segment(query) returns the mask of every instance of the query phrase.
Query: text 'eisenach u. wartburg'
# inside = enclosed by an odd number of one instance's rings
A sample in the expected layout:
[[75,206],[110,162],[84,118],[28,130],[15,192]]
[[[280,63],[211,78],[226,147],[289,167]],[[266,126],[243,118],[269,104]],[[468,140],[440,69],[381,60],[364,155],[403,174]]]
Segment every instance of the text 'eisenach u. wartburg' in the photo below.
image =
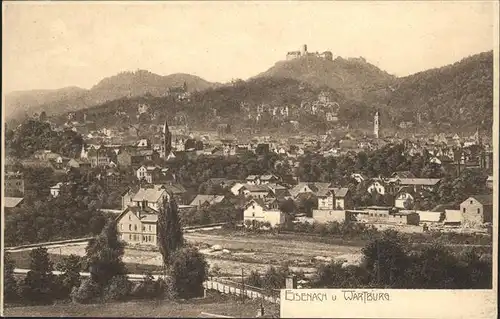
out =
[[[332,292],[298,292],[291,290],[285,290],[285,300],[288,301],[313,302],[318,302],[337,301],[337,297],[339,300],[352,301],[360,301],[365,303],[370,302],[379,302],[390,301],[390,294],[386,292],[382,292],[361,290],[343,290]],[[338,298],[336,295],[340,295]]]

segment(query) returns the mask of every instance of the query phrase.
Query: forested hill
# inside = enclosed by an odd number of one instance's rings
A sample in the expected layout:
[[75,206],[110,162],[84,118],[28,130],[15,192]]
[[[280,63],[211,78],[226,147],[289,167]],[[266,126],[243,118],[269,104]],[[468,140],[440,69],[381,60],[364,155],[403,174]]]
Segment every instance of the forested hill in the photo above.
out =
[[332,61],[329,61],[319,57],[309,56],[287,61],[282,61],[278,62],[271,68],[256,77],[292,78],[309,84],[318,87],[323,86],[327,86],[340,92],[350,99],[361,101],[379,91],[383,96],[387,92],[384,90],[396,81],[396,77],[391,75],[375,66],[369,63],[363,58],[346,58],[338,57]]
[[133,72],[123,72],[113,76],[105,78],[88,90],[77,88],[64,89],[47,91],[27,91],[7,94],[6,99],[6,116],[11,118],[22,117],[26,113],[30,115],[44,111],[49,115],[55,115],[87,108],[110,101],[122,98],[127,98],[149,94],[156,96],[164,96],[168,94],[168,90],[172,88],[182,87],[185,83],[188,91],[198,91],[219,85],[218,83],[211,83],[197,76],[179,73],[163,76],[144,70],[140,70]]
[[[237,128],[268,128],[286,126],[292,121],[298,122],[305,129],[309,126],[318,126],[327,125],[325,114],[329,112],[337,115],[339,120],[336,124],[356,121],[360,123],[366,120],[370,120],[372,116],[370,108],[361,103],[351,101],[338,92],[327,87],[318,88],[292,79],[267,78],[263,77],[246,81],[240,81],[227,85],[192,93],[189,99],[178,100],[174,96],[156,97],[148,95],[134,98],[123,98],[77,112],[77,118],[83,118],[82,113],[87,114],[87,120],[95,121],[98,126],[127,126],[139,123],[160,123],[166,118],[174,125],[184,124],[184,120],[192,127],[203,129],[212,129],[222,123],[227,123]],[[147,104],[149,108],[148,112],[139,116],[137,107],[141,104]],[[311,110],[311,105],[316,103],[317,107],[316,115]],[[288,110],[288,116],[281,114],[286,106]],[[326,102],[320,103],[320,96],[323,96]],[[62,115],[58,119],[64,121],[66,117]]]
[[17,118],[23,116],[25,112],[31,113],[30,108],[46,104],[56,103],[61,100],[74,100],[84,95],[87,91],[86,89],[75,87],[69,87],[53,90],[39,90],[17,91],[6,94],[5,99],[5,114],[6,118]]
[[399,79],[397,85],[391,94],[387,109],[395,124],[404,121],[411,121],[417,123],[419,116],[421,125],[433,124],[445,129],[474,131],[478,125],[481,129],[491,131],[493,122],[493,52],[489,51],[468,57],[454,64],[421,72]]

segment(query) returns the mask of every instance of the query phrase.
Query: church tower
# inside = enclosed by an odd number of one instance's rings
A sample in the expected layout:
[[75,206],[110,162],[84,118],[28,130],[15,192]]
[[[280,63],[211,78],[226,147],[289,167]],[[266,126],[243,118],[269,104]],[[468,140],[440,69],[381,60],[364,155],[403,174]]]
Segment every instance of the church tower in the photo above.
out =
[[379,137],[379,128],[380,122],[379,115],[379,111],[377,110],[374,117],[374,137],[378,139]]
[[168,124],[166,119],[162,130],[162,134],[161,155],[162,158],[167,158],[170,154],[172,150],[172,135],[169,129]]

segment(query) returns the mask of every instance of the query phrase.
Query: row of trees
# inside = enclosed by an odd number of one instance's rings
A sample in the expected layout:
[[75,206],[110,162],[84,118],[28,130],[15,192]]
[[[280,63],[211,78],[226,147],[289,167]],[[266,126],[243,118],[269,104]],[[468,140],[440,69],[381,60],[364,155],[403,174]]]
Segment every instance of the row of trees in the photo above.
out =
[[[110,221],[98,236],[90,240],[85,250],[87,254],[82,258],[73,255],[66,257],[56,268],[63,273],[58,276],[52,275],[53,267],[46,249],[41,247],[30,252],[31,260],[30,270],[24,280],[16,281],[14,274],[14,263],[8,254],[6,258],[6,270],[4,275],[6,302],[22,302],[36,304],[49,304],[58,299],[71,299],[75,302],[82,303],[89,303],[99,301],[124,300],[131,298],[189,298],[203,295],[203,282],[207,276],[208,266],[203,256],[193,247],[186,244],[183,238],[176,202],[172,200],[166,202],[159,215],[158,228],[158,241],[164,264],[164,277],[154,281],[151,274],[145,274],[145,280],[138,285],[134,285],[128,280],[125,265],[122,259],[125,251],[125,245],[119,238],[115,221]],[[80,271],[87,271],[91,274],[89,278],[80,279]]]
[[491,255],[483,255],[474,249],[466,249],[458,254],[441,245],[432,243],[416,250],[406,238],[393,231],[386,231],[368,243],[362,251],[364,259],[363,265],[353,265],[345,266],[339,262],[333,262],[319,267],[311,284],[314,288],[394,288],[417,289],[492,289],[492,264]]

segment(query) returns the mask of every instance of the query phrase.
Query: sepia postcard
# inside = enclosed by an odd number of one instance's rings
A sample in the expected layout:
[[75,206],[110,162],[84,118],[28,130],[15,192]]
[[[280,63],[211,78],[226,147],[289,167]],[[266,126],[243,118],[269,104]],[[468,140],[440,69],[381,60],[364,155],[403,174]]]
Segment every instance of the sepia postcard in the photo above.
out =
[[2,5],[2,190],[1,309],[4,317],[325,318],[497,318],[499,71],[499,3],[493,1],[3,1]]

